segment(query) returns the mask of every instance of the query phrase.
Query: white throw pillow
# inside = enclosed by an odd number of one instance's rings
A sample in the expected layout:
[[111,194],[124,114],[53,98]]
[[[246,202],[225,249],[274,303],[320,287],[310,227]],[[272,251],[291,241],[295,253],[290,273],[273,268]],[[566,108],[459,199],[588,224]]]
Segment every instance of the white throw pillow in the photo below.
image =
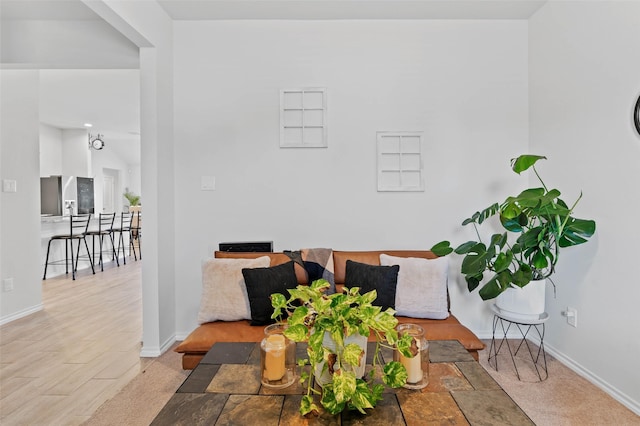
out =
[[254,259],[208,259],[202,263],[202,280],[203,286],[200,307],[197,320],[199,324],[215,321],[233,321],[245,319],[251,319],[251,314],[247,291],[242,272],[242,268],[264,268],[270,266],[270,259],[267,255]]
[[400,265],[396,291],[395,307],[397,315],[416,318],[445,319],[449,316],[447,297],[448,258],[444,257],[433,259],[396,257],[380,254],[380,264],[385,266]]

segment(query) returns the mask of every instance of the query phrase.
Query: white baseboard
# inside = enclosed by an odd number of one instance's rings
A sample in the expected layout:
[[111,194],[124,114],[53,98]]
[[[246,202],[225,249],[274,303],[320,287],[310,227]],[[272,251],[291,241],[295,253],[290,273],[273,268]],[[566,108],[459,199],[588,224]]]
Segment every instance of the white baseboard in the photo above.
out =
[[43,304],[39,304],[31,307],[26,308],[20,311],[0,318],[0,326],[32,314],[43,310]]
[[176,342],[176,337],[173,335],[165,341],[162,345],[153,347],[148,347],[143,344],[143,346],[140,353],[140,357],[149,357],[151,358],[158,357],[168,350],[169,350],[172,345]]
[[[601,378],[572,359],[568,357],[552,346],[548,345],[545,341],[545,351],[561,362],[561,363],[605,392],[636,414],[640,416],[640,401],[636,401]],[[531,337],[530,336],[529,340],[539,346],[541,340]]]
[[176,341],[182,341],[186,339],[190,333],[191,332],[182,332],[180,333],[176,333]]

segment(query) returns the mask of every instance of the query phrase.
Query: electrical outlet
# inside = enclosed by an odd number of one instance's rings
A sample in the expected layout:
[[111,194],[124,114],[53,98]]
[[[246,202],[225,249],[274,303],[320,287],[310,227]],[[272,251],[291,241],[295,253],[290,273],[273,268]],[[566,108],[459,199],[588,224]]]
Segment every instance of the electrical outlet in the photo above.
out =
[[566,313],[567,321],[568,324],[574,327],[577,327],[577,308],[567,307]]
[[5,278],[7,279],[3,279],[2,286],[3,292],[9,292],[14,290],[14,285],[13,278]]

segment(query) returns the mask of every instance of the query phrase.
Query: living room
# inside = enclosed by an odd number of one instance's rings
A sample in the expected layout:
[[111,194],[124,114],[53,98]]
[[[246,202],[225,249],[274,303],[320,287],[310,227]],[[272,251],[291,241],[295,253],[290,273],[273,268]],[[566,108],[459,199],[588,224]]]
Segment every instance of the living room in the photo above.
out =
[[[619,207],[596,203],[597,199],[622,200],[626,212],[638,209],[640,197],[627,195],[626,185],[638,181],[640,138],[633,128],[632,110],[640,92],[640,4],[633,2],[506,2],[489,14],[480,12],[493,2],[460,2],[454,11],[433,10],[440,2],[411,2],[417,9],[390,8],[386,15],[366,6],[360,16],[347,9],[341,18],[329,7],[322,19],[309,19],[303,7],[323,2],[299,2],[294,19],[276,15],[268,19],[220,14],[228,19],[180,17],[172,2],[101,2],[89,6],[140,48],[142,123],[142,191],[145,195],[145,262],[143,266],[144,356],[157,356],[195,328],[201,285],[200,264],[222,241],[273,240],[277,250],[324,246],[340,250],[427,249],[439,240],[463,241],[473,236],[459,224],[481,206],[489,205],[504,193],[518,193],[533,177],[516,177],[508,170],[509,160],[524,152],[548,156],[543,170],[549,184],[563,189],[568,200],[584,194],[575,214],[595,219],[599,229],[592,243],[565,251],[556,276],[556,295],[548,291],[547,310],[550,314],[545,341],[550,353],[640,414],[640,373],[631,369],[640,346],[636,325],[640,319],[634,303],[640,295],[632,269],[636,228],[620,229]],[[40,262],[25,261],[22,254],[38,248],[38,229],[33,242],[25,241],[25,229],[38,228],[37,153],[37,68],[3,61],[2,178],[18,180],[18,193],[2,193],[2,278],[15,277],[16,291],[2,294],[0,319],[30,313],[39,306]],[[383,131],[423,132],[424,191],[413,192],[378,192],[376,170],[376,133]],[[327,96],[327,148],[280,148],[280,90],[325,87]],[[452,273],[449,285],[453,313],[481,338],[491,337],[490,305],[467,291],[462,279]],[[568,305],[578,309],[579,327],[570,327],[561,313]],[[215,177],[215,191],[202,191],[202,178]],[[510,6],[526,3],[532,8],[517,15]]]

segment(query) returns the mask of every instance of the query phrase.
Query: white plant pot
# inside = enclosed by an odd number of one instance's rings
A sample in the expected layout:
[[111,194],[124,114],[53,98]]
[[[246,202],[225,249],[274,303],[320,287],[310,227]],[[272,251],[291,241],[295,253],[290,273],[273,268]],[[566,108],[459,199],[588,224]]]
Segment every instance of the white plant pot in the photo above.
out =
[[[355,368],[355,373],[357,378],[363,377],[364,375],[366,363],[367,341],[367,337],[359,334],[355,334],[345,338],[345,346],[349,344],[354,343],[361,347],[364,352],[362,359],[361,365]],[[314,373],[317,382],[321,387],[332,381],[332,376],[327,369],[323,374],[322,372],[324,365],[323,361],[316,366]],[[335,342],[326,331],[323,340],[323,346],[335,352]]]
[[545,311],[545,302],[546,280],[536,280],[531,282],[522,288],[518,287],[511,287],[499,295],[496,299],[496,307],[502,312],[514,319],[529,320],[535,320],[540,318]]

